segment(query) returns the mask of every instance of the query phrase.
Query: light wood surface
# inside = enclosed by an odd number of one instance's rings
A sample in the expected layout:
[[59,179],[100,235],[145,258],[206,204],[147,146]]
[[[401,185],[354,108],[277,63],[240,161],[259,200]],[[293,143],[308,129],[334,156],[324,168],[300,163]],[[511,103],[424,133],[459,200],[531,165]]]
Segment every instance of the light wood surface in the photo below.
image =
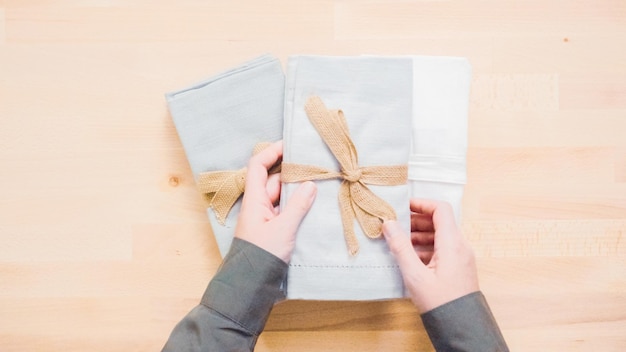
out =
[[[283,61],[291,54],[413,54],[466,56],[474,66],[469,129],[469,180],[465,193],[463,229],[477,253],[481,286],[513,351],[626,351],[626,39],[626,3],[622,0],[353,1],[63,0],[0,0],[0,351],[159,351],[174,326],[197,302],[221,260],[162,93],[182,87],[265,52],[273,53]],[[293,302],[278,304],[257,347],[257,351],[409,351],[433,349],[409,301],[345,303]]]

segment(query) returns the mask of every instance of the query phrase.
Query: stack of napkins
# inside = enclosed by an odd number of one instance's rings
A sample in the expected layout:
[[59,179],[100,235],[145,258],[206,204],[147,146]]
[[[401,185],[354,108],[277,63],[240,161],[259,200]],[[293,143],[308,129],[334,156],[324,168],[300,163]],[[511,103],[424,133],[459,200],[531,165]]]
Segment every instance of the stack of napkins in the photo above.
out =
[[[320,97],[328,109],[342,111],[361,166],[409,165],[408,184],[388,186],[367,185],[370,190],[394,208],[398,220],[409,234],[410,225],[409,196],[447,200],[452,204],[458,217],[465,178],[465,165],[470,69],[466,59],[441,57],[382,57],[370,56],[348,57],[299,56],[288,58],[286,78],[277,60],[269,56],[263,56],[192,87],[167,95],[170,111],[195,176],[203,172],[238,169],[245,166],[253,148],[258,142],[284,139],[283,162],[318,166],[326,169],[340,171],[338,162],[309,120],[303,105],[312,96]],[[316,181],[318,188],[316,200],[300,227],[284,290],[288,299],[363,300],[398,298],[405,296],[400,272],[383,238],[371,239],[365,236],[355,221],[354,227],[359,246],[359,254],[351,255],[347,249],[337,196],[341,180],[334,179]],[[226,253],[232,239],[240,204],[240,199],[225,219],[218,218],[210,208],[208,213],[222,256]],[[286,204],[298,183],[283,183],[281,205]]]

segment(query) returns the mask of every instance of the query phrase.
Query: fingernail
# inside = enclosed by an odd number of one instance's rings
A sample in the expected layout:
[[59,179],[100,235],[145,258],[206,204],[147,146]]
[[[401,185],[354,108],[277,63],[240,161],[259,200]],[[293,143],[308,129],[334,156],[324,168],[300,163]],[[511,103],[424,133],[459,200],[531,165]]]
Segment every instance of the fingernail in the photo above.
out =
[[397,233],[401,233],[402,229],[398,222],[394,220],[385,220],[382,226],[382,230],[385,237],[389,238],[394,237]]

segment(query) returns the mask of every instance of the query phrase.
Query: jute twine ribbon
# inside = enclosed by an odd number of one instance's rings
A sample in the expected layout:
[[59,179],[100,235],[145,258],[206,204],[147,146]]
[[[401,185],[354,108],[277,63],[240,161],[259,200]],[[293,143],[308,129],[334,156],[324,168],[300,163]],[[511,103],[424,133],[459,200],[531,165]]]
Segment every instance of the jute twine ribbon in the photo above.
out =
[[[199,174],[196,183],[199,190],[207,201],[209,206],[214,212],[219,223],[224,226],[227,217],[234,204],[245,191],[245,185],[247,168],[245,167],[238,170],[231,170],[207,172]],[[256,145],[253,151],[254,156],[269,146],[269,142],[264,142]],[[280,164],[276,164],[267,172],[271,174],[280,172]]]
[[354,230],[354,219],[358,221],[365,235],[370,238],[376,238],[380,236],[382,231],[382,220],[396,220],[395,211],[390,205],[371,191],[365,184],[393,186],[407,184],[408,165],[375,166],[359,166],[357,151],[351,139],[345,117],[341,110],[328,110],[318,96],[312,96],[306,102],[304,108],[309,119],[340,165],[340,171],[330,170],[316,166],[288,163],[282,162],[281,181],[286,182],[300,182],[312,180],[342,179],[338,195],[340,211],[345,239],[350,255],[356,255],[360,249]]

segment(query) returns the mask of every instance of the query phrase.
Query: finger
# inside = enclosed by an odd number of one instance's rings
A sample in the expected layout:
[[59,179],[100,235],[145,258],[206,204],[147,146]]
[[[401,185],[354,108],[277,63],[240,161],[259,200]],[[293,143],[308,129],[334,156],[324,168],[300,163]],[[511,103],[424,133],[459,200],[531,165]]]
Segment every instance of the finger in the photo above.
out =
[[434,225],[432,221],[432,216],[416,213],[411,213],[411,231],[423,231],[434,232]]
[[449,203],[441,201],[419,199],[413,198],[410,202],[411,210],[417,213],[431,216],[436,233],[436,237],[441,244],[461,240],[452,208]]
[[410,210],[416,213],[423,214],[423,215],[432,216],[434,211],[437,207],[437,201],[433,200],[417,198],[410,198]]
[[427,269],[421,261],[414,249],[409,236],[406,235],[400,225],[395,221],[385,221],[382,227],[383,233],[391,251],[399,266],[401,271],[405,277],[411,273],[416,273],[419,277],[423,277],[425,274]]
[[283,142],[284,141],[280,140],[270,144],[267,148],[266,148],[251,158],[251,159],[255,159],[262,164],[262,165],[266,170],[271,168],[276,162],[282,158],[283,152]]
[[267,182],[268,176],[267,170],[279,160],[282,156],[282,141],[274,142],[268,147],[256,155],[252,157],[248,163],[245,188],[246,193],[254,197],[263,197],[266,191],[265,187]]
[[308,212],[311,207],[317,192],[317,188],[314,182],[311,181],[307,181],[298,186],[294,192],[288,200],[281,213],[275,220],[282,222],[281,227],[285,229],[290,235],[295,235],[298,228],[304,217]]
[[411,241],[413,245],[427,245],[431,246],[434,245],[435,232],[411,232]]
[[273,205],[277,205],[279,201],[281,189],[280,174],[273,174],[268,176],[268,179],[266,185],[266,191],[268,196],[270,200]]

